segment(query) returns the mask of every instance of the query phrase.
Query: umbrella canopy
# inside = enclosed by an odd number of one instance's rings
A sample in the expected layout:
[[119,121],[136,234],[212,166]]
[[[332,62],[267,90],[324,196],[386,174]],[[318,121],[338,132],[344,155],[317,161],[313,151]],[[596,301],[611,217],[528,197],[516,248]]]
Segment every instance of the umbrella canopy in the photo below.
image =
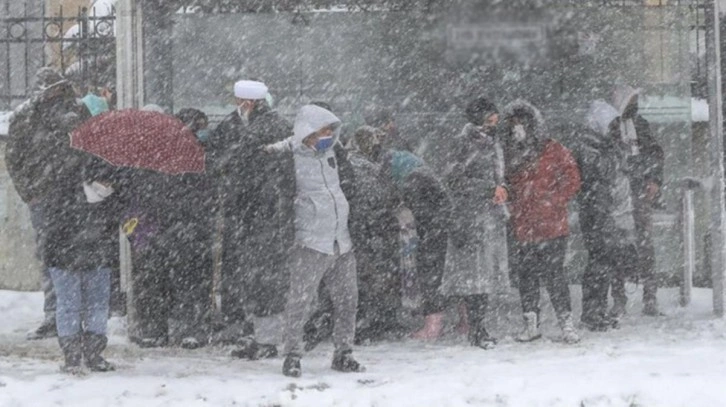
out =
[[107,161],[114,166],[147,169],[169,174],[200,173],[205,172],[205,154],[203,148],[198,142],[193,132],[175,117],[161,113],[128,109],[107,112],[92,118],[80,126],[71,133],[71,147],[97,156]]

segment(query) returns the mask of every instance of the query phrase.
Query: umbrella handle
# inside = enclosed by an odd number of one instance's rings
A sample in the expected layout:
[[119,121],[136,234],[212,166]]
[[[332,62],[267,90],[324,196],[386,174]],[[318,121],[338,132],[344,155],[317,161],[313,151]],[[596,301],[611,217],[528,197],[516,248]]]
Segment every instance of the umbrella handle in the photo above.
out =
[[123,232],[126,236],[130,236],[134,231],[137,226],[138,226],[139,220],[137,217],[135,217],[128,220],[124,223],[122,228]]

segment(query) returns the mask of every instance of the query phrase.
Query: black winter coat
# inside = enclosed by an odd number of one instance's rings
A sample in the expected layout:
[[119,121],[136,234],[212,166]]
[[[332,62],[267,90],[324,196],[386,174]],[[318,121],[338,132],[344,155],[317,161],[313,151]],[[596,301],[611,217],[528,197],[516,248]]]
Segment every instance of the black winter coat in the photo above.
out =
[[219,199],[225,214],[225,228],[235,228],[240,231],[240,252],[243,256],[239,263],[245,265],[245,283],[246,299],[256,315],[269,315],[283,310],[285,298],[279,294],[287,291],[288,280],[284,261],[294,241],[294,225],[295,173],[292,154],[269,154],[263,151],[264,146],[284,140],[292,135],[292,125],[269,107],[260,104],[250,115],[249,123],[245,124],[236,111],[227,116],[218,126],[210,139],[211,165]]
[[[79,152],[75,154],[73,162],[66,162],[67,166],[48,192],[54,199],[45,199],[40,202],[46,236],[42,244],[42,256],[46,266],[71,271],[85,271],[94,270],[100,267],[110,267],[118,257],[118,221],[123,205],[123,191],[118,172],[99,160],[90,158]],[[110,182],[116,186],[114,194],[99,203],[88,203],[83,188],[83,182],[95,180]]]
[[69,84],[62,84],[37,94],[16,109],[10,124],[8,141],[6,146],[5,159],[9,174],[18,193],[23,201],[27,203],[41,199],[52,190],[54,184],[60,183],[68,171],[78,170],[68,163],[70,147],[68,133],[82,121],[81,109]]
[[643,194],[647,183],[652,182],[661,187],[663,183],[664,159],[664,152],[653,136],[648,121],[641,116],[639,114],[634,121],[639,151],[639,155],[632,157],[630,161],[630,177],[632,189],[637,196]]
[[[616,144],[614,139],[602,136],[587,128],[582,127],[575,131],[577,135],[571,145],[573,153],[581,172],[582,186],[577,199],[580,210],[579,215],[580,225],[587,248],[601,250],[633,243],[634,237],[634,222],[632,216],[632,197],[627,179],[627,170],[625,152]],[[630,203],[630,213],[617,213],[617,209],[623,207],[626,201]]]
[[[380,254],[388,249],[397,242],[398,234],[397,221],[389,205],[390,199],[388,195],[390,191],[381,178],[379,165],[370,161],[359,152],[353,151],[347,156],[353,178],[350,183],[354,187],[349,190],[343,189],[350,205],[349,228],[355,251],[376,254]],[[341,174],[341,187],[344,183],[343,173]],[[340,165],[341,171],[344,166]]]

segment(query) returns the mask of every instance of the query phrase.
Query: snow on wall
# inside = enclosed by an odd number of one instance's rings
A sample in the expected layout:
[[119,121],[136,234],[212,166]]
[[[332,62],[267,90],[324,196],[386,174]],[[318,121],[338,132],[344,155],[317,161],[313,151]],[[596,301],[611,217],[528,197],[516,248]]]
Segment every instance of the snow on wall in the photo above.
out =
[[12,112],[0,112],[0,137],[3,136],[7,136],[10,119]]
[[692,122],[709,122],[709,108],[708,101],[703,99],[693,98],[692,97],[691,102]]

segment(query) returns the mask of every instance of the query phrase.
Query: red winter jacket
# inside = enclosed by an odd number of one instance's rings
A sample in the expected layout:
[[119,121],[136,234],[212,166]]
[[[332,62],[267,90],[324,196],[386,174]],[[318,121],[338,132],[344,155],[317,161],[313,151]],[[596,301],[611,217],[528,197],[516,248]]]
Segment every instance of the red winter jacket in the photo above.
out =
[[519,242],[528,243],[536,243],[569,235],[567,204],[581,188],[581,178],[577,164],[570,151],[559,143],[553,140],[548,140],[538,158],[521,169],[508,177],[511,220],[515,236]]

